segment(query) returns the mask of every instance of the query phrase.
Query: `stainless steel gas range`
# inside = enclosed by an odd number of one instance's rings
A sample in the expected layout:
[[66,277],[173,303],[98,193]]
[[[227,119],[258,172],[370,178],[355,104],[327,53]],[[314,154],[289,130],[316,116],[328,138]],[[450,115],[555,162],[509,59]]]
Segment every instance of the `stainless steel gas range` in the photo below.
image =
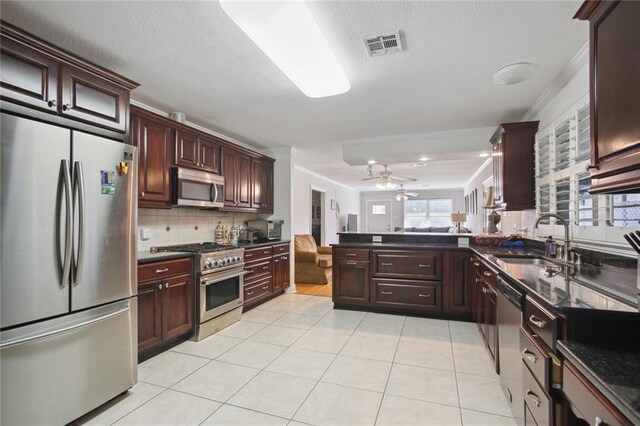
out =
[[152,251],[177,252],[188,252],[196,254],[196,283],[197,287],[195,293],[196,318],[197,322],[193,339],[199,341],[240,320],[244,296],[243,289],[244,263],[244,249],[231,246],[227,246],[206,242],[202,243],[162,247],[156,248]]

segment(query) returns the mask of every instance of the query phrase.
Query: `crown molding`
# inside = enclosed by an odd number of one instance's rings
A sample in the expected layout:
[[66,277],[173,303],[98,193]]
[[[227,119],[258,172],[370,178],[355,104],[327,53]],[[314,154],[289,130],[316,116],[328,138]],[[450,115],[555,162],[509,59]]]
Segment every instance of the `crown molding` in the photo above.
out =
[[470,185],[473,181],[475,179],[491,164],[492,164],[492,158],[487,158],[487,159],[476,171],[469,179],[465,184],[465,188]]
[[521,121],[528,121],[534,119],[543,107],[547,105],[550,100],[566,85],[589,60],[589,41],[587,41],[563,68],[553,80],[546,90],[541,94],[522,118]]
[[334,180],[315,172],[305,168],[297,164],[294,164],[294,170],[296,170],[313,176],[324,180],[333,184],[359,193],[360,191],[354,188]]

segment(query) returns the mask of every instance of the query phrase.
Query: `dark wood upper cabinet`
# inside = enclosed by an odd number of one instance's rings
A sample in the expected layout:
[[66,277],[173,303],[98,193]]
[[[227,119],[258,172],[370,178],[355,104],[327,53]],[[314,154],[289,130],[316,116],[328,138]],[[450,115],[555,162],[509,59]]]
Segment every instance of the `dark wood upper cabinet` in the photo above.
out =
[[240,209],[245,211],[252,208],[251,205],[252,197],[251,193],[252,185],[252,163],[249,155],[229,147],[225,146],[222,150],[222,170],[225,181],[225,195],[224,197],[225,209],[233,211]]
[[93,124],[120,132],[125,133],[128,115],[129,103],[129,90],[120,87],[77,69],[61,65],[61,96],[59,110],[61,115]]
[[640,1],[586,1],[573,18],[589,21],[590,31],[590,106],[591,128],[591,162],[590,166],[592,181],[591,193],[613,193],[640,192],[640,53]]
[[255,158],[251,158],[252,176],[253,176],[252,183],[252,190],[251,207],[259,209],[263,207],[264,203],[263,184],[264,184],[263,177],[263,164],[261,159]]
[[173,130],[164,123],[142,116],[138,116],[135,110],[131,117],[132,124],[131,129],[131,144],[139,148],[138,154],[139,158],[138,169],[138,193],[139,207],[158,208],[170,208],[170,168],[173,163]]
[[3,38],[0,47],[0,94],[2,98],[54,114],[57,113],[57,97],[58,63],[46,55],[28,48],[10,39]]
[[66,123],[81,122],[80,129],[87,130],[86,125],[96,126],[114,134],[127,134],[129,122],[129,92],[136,88],[138,84],[110,71],[96,65],[6,23],[2,22],[0,26],[1,39],[0,44],[1,57],[0,66],[0,94],[3,100],[9,103],[5,108],[16,109],[16,105],[48,113],[43,115],[41,119],[51,121],[54,114],[72,121]]
[[221,170],[220,161],[221,143],[214,140],[206,138],[187,131],[180,130],[176,130],[176,165],[184,167],[193,168],[219,174]]
[[493,165],[494,204],[498,210],[522,210],[535,208],[535,160],[534,153],[535,135],[538,129],[538,121],[511,123],[501,124],[491,138]]
[[[274,159],[264,158],[262,160],[262,171],[261,180],[262,198],[261,196],[262,206],[260,209],[261,213],[269,214],[273,214],[274,210]],[[254,179],[258,179],[257,178],[254,174]]]

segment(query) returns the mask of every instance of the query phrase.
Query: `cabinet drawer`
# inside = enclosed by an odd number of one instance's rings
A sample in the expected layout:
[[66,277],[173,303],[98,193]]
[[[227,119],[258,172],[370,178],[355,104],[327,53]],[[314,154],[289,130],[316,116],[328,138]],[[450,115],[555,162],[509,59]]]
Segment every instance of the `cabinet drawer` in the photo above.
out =
[[520,350],[524,364],[528,367],[535,379],[541,384],[545,391],[550,392],[550,372],[551,358],[545,349],[546,345],[541,340],[538,336],[533,335],[521,327],[520,330]]
[[373,251],[373,275],[379,277],[402,277],[424,279],[441,279],[441,253],[428,251],[422,252],[382,251]]
[[146,264],[138,266],[138,279],[139,283],[150,280],[181,274],[190,274],[193,272],[192,259],[188,258],[186,259],[182,259]]
[[249,262],[273,256],[272,255],[272,247],[268,246],[266,247],[262,247],[246,250],[245,249],[244,256],[244,261]]
[[375,305],[384,306],[392,306],[414,308],[418,308],[422,310],[441,310],[441,284],[437,282],[427,282],[395,280],[388,280],[374,279],[372,282],[372,300]]
[[247,263],[244,268],[246,272],[244,279],[245,286],[251,283],[256,279],[262,276],[271,274],[271,259],[263,259],[256,262]]
[[552,403],[550,398],[538,383],[527,367],[523,363],[522,367],[523,371],[523,388],[522,390],[525,403],[525,410],[528,410],[538,426],[549,426],[553,424],[552,419],[553,414],[552,409]]
[[363,249],[355,249],[337,248],[333,248],[332,251],[334,258],[339,259],[345,259],[363,261],[369,261],[369,250]]
[[524,316],[524,323],[528,329],[532,331],[540,337],[550,348],[555,349],[555,343],[557,339],[557,332],[559,320],[557,316],[548,311],[527,297],[526,300]]
[[248,287],[244,287],[244,304],[251,301],[271,293],[271,289],[272,281],[271,277],[266,277],[266,278],[259,280],[253,285]]
[[290,247],[288,243],[286,244],[277,245],[273,246],[273,256],[278,255],[286,253],[289,253],[290,249]]
[[593,384],[588,381],[570,362],[565,362],[563,372],[563,392],[572,405],[575,416],[582,417],[588,424],[617,425],[631,425],[631,423],[620,413],[608,401]]

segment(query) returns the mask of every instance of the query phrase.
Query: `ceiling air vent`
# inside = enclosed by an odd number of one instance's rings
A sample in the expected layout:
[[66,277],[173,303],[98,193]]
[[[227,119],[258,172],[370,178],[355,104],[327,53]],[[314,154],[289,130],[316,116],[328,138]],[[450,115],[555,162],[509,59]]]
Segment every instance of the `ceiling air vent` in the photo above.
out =
[[364,38],[363,41],[368,54],[371,57],[400,52],[403,50],[399,31],[387,34],[373,36]]

